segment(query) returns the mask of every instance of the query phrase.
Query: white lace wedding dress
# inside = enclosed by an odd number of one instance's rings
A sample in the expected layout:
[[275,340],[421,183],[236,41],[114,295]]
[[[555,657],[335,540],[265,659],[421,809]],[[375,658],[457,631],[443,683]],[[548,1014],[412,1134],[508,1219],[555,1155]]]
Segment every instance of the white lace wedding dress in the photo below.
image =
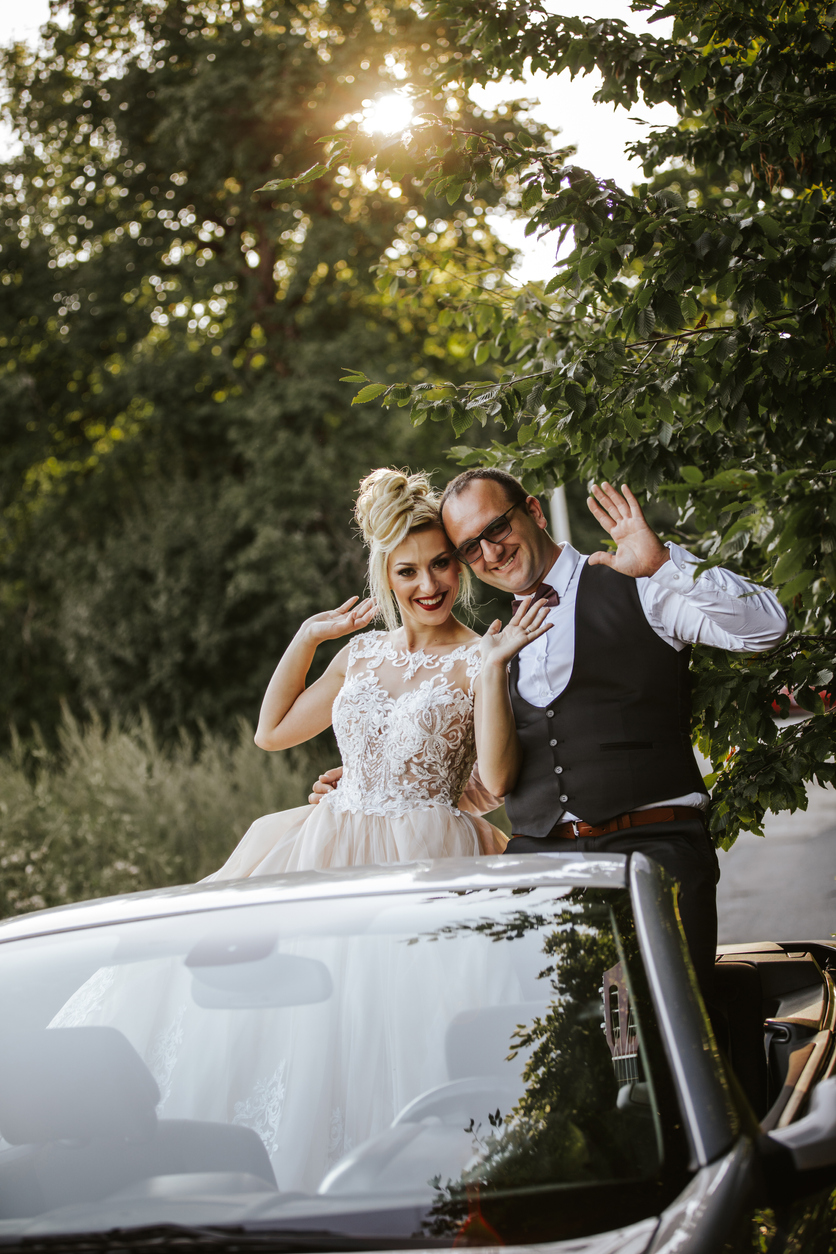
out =
[[315,806],[306,806],[261,817],[253,823],[223,867],[208,877],[208,881],[359,864],[502,853],[507,837],[478,815],[466,813],[467,797],[463,797],[476,757],[473,717],[473,684],[482,666],[478,640],[442,653],[397,650],[387,633],[373,630],[351,640],[345,681],[333,704],[332,720],[345,771],[337,789]]

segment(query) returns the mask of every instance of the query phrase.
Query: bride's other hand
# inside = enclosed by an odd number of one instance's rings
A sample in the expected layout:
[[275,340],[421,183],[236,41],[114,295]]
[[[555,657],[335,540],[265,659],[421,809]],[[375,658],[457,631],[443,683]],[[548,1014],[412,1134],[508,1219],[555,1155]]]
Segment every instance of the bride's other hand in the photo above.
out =
[[545,621],[549,608],[543,599],[533,603],[532,597],[524,598],[520,606],[507,625],[503,628],[500,620],[495,620],[481,639],[481,651],[483,666],[491,666],[504,667],[527,645],[550,629],[552,624]]
[[300,631],[311,644],[316,645],[325,640],[336,639],[366,627],[376,614],[376,607],[373,598],[369,597],[358,603],[358,599],[355,595],[336,609],[313,615],[304,621]]
[[553,625],[546,621],[549,607],[542,598],[535,603],[530,595],[523,601],[505,628],[495,619],[481,640],[482,669],[477,684],[474,710],[478,764],[481,777],[487,789],[495,796],[504,796],[514,788],[521,768],[522,754],[510,700],[507,665],[525,646],[545,633]]
[[308,803],[315,806],[327,795],[335,790],[343,774],[343,766],[331,769],[321,774],[312,786],[312,791],[308,798]]

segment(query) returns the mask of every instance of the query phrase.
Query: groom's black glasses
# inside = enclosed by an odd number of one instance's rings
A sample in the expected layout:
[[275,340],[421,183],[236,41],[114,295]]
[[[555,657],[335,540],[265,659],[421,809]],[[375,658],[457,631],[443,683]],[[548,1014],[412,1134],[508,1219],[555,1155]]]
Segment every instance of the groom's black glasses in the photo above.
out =
[[516,509],[518,503],[514,503],[504,514],[497,517],[485,527],[479,535],[467,540],[460,546],[454,550],[454,556],[461,561],[469,565],[476,561],[482,553],[482,541],[496,543],[504,539],[511,533],[512,525],[507,516]]

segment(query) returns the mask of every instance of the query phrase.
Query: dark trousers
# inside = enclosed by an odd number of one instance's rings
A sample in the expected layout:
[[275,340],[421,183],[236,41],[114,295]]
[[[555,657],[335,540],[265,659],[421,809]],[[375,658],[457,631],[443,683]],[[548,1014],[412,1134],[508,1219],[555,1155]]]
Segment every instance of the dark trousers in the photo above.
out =
[[714,997],[713,978],[717,936],[716,884],[719,878],[719,866],[715,849],[701,818],[693,818],[648,825],[598,836],[569,840],[562,838],[518,836],[510,840],[505,852],[511,854],[553,852],[615,853],[624,854],[640,852],[653,859],[680,885],[678,905],[685,935],[703,996],[709,1009],[713,1010]]

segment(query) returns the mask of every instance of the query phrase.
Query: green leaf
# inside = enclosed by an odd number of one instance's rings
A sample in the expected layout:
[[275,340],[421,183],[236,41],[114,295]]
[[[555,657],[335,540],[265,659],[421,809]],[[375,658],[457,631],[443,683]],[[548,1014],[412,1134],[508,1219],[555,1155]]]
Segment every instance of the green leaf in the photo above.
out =
[[552,277],[547,284],[545,288],[545,295],[550,294],[567,284],[575,277],[576,269],[571,267]]
[[373,383],[363,387],[357,395],[352,399],[352,405],[366,403],[376,398],[386,391],[388,385],[384,384],[377,384]]
[[641,421],[632,410],[627,409],[621,412],[621,418],[631,438],[635,441],[639,441],[644,436],[644,428]]
[[653,305],[658,318],[669,330],[678,331],[683,327],[684,323],[680,306],[678,301],[672,292],[662,289],[655,294]]
[[521,208],[525,213],[529,210],[541,200],[542,196],[542,188],[539,180],[534,180],[526,186],[521,198]]
[[777,240],[781,235],[784,228],[773,218],[767,214],[760,214],[755,216],[755,221],[769,240]]
[[647,307],[639,310],[636,321],[636,331],[640,339],[644,340],[650,338],[655,330],[656,322],[656,315],[652,308],[648,305]]
[[684,318],[687,323],[693,323],[698,317],[700,310],[695,299],[690,293],[686,293],[682,298],[681,303],[682,313]]
[[769,279],[759,279],[755,285],[755,289],[756,297],[767,310],[771,312],[779,308],[782,303],[782,295],[781,290],[777,283]]
[[698,484],[702,482],[704,477],[702,471],[696,466],[687,465],[680,467],[680,474],[682,479],[686,482],[692,484]]
[[[778,584],[784,584],[802,568],[807,559],[807,547],[795,546],[790,546],[785,548],[773,567],[773,580]],[[784,543],[786,546],[788,537],[784,537]]]
[[817,571],[805,570],[779,589],[778,594],[779,599],[782,603],[787,604],[808,587],[818,578]]
[[729,299],[735,291],[737,286],[736,275],[731,272],[727,272],[719,281],[716,287],[716,291],[718,299],[723,300]]
[[302,174],[291,178],[271,181],[256,190],[263,191],[282,190],[286,188],[309,183],[317,179],[327,172],[328,166],[321,163],[317,163]]
[[599,263],[600,259],[596,251],[589,251],[578,266],[578,275],[582,281],[587,280]]
[[583,389],[573,381],[571,381],[566,384],[564,391],[565,398],[570,407],[577,412],[582,412],[585,407],[586,399],[586,395]]
[[472,425],[474,415],[472,411],[468,411],[457,407],[452,415],[452,424],[454,433],[457,438]]

